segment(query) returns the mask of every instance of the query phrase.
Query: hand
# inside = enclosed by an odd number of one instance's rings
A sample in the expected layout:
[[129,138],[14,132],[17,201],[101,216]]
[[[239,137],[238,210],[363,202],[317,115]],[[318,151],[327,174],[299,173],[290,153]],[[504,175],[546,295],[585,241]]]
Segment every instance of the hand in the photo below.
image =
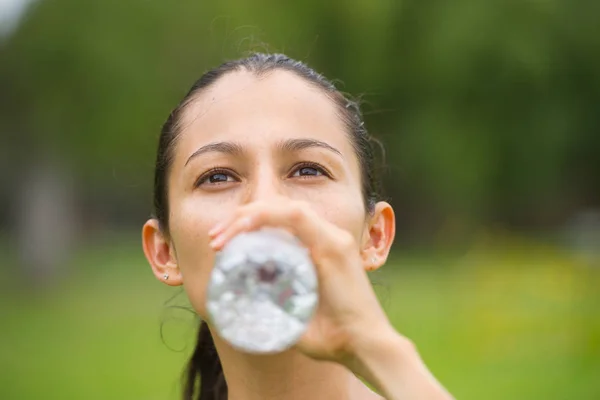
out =
[[312,358],[339,362],[346,365],[351,364],[358,343],[363,343],[376,332],[385,332],[394,331],[380,305],[365,271],[359,245],[350,233],[324,220],[307,203],[291,201],[287,199],[278,199],[272,202],[256,202],[241,207],[227,220],[216,226],[208,234],[213,238],[211,245],[217,252],[231,239],[241,232],[256,230],[266,226],[286,229],[295,235],[308,249],[315,265],[319,283],[319,306],[305,333],[295,347]]

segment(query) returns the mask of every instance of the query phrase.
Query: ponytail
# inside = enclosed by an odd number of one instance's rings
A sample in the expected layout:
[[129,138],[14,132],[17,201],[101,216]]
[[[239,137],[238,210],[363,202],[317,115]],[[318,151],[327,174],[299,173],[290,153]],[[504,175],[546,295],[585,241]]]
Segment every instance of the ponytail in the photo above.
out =
[[216,350],[211,333],[206,322],[202,321],[199,326],[196,345],[193,353],[188,363],[184,376],[184,381],[183,400],[226,400],[228,396],[227,384],[224,378],[223,372],[219,356]]

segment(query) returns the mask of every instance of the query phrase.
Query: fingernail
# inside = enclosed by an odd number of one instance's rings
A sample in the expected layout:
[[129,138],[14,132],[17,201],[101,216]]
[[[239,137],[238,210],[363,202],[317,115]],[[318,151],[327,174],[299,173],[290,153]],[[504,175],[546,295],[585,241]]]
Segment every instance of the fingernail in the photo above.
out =
[[210,242],[210,247],[214,249],[215,249],[219,248],[222,244],[223,240],[223,236],[218,236]]
[[214,236],[220,232],[221,231],[222,231],[225,226],[224,222],[218,222],[213,228],[209,230],[208,235],[210,236]]

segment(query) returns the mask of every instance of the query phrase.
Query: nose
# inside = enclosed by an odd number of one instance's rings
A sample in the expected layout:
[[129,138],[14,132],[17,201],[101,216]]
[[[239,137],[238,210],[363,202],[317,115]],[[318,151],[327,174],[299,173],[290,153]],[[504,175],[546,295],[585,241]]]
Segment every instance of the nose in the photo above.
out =
[[256,168],[256,172],[251,177],[248,182],[246,195],[243,201],[244,203],[248,203],[272,200],[273,198],[280,197],[285,195],[282,180],[273,167],[265,164]]

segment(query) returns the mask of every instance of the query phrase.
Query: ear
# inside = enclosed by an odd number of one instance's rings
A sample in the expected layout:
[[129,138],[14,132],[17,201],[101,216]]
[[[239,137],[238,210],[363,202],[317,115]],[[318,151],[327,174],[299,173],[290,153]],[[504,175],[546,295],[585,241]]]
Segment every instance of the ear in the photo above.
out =
[[362,254],[364,267],[368,271],[375,270],[382,266],[387,260],[395,235],[395,217],[393,209],[389,203],[384,202],[377,203],[373,212],[368,218],[367,225],[363,237]]
[[142,229],[142,238],[143,250],[156,278],[170,286],[178,286],[183,284],[181,273],[178,267],[176,258],[170,241],[162,231],[156,219],[150,219],[144,225]]

